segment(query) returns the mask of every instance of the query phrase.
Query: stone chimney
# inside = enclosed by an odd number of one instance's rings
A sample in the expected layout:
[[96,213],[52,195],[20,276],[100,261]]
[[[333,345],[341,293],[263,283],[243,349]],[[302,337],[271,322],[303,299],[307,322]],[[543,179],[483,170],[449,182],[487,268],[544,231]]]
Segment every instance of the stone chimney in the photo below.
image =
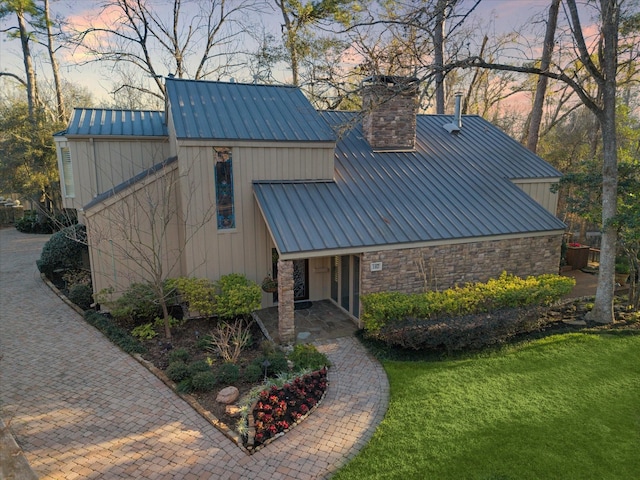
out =
[[363,80],[363,129],[365,137],[374,151],[411,151],[415,149],[416,126],[416,116],[418,109],[418,103],[417,98],[419,82],[416,78],[376,75]]

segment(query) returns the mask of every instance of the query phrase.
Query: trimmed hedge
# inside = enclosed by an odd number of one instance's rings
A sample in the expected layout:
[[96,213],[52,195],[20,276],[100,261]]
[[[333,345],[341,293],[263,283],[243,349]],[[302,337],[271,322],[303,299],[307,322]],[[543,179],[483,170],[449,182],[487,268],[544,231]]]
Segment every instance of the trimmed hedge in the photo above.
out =
[[472,283],[464,286],[451,288],[440,292],[432,291],[421,294],[407,294],[395,292],[385,292],[369,294],[362,297],[364,327],[370,335],[395,325],[399,326],[409,319],[428,320],[443,317],[452,317],[496,311],[507,308],[517,308],[535,305],[547,305],[558,300],[564,295],[570,292],[575,283],[574,279],[557,275],[549,274],[524,279],[504,272],[498,279],[491,279],[485,283]]
[[375,338],[382,341],[391,346],[417,350],[445,350],[449,353],[456,351],[469,350],[479,350],[504,343],[517,335],[540,330],[548,323],[543,314],[543,307],[529,308],[519,308],[505,309],[490,313],[482,313],[431,320],[421,320],[411,319],[392,327],[388,327],[375,334]]

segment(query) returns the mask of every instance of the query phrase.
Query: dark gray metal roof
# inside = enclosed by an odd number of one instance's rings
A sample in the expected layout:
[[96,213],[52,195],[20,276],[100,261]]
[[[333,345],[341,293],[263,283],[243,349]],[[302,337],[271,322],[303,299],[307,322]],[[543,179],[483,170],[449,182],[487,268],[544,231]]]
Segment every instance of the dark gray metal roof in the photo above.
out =
[[89,108],[76,108],[73,112],[68,127],[63,134],[67,136],[136,136],[140,137],[151,136],[168,136],[167,130],[164,120],[164,111],[135,110],[95,109]]
[[282,141],[308,141],[331,142],[335,141],[335,136],[332,130],[297,87],[186,80],[167,78],[166,83],[166,90],[171,109],[171,113],[178,139],[210,139]]
[[[254,191],[281,254],[295,254],[316,251],[341,250],[493,236],[563,230],[566,226],[509,180],[519,178],[558,178],[559,172],[480,117],[464,116],[462,131],[457,134],[448,133],[441,125],[452,121],[451,116],[419,116],[416,152],[374,153],[364,138],[359,126],[348,131],[337,144],[335,182],[254,182]],[[322,115],[333,125],[343,125],[354,121],[356,113],[326,112]]]
[[177,161],[179,157],[175,156],[162,161],[143,171],[131,178],[96,196],[87,204],[83,208],[85,211],[103,202],[109,198],[137,183],[142,180],[171,165]]

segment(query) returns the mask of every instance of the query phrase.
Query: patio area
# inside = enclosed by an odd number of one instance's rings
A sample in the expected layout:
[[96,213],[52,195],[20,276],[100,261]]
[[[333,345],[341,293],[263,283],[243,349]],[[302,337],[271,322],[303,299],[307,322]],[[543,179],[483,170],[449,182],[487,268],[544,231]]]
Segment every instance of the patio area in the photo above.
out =
[[[358,328],[354,320],[347,314],[329,300],[298,302],[294,314],[296,343],[308,343],[345,337],[352,336]],[[279,344],[278,327],[278,306],[255,311],[253,315],[267,337]]]

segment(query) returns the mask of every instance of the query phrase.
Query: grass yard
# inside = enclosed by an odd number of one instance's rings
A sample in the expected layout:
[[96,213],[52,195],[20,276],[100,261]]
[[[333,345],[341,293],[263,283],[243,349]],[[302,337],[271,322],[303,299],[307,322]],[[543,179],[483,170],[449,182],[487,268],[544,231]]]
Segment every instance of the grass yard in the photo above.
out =
[[334,476],[334,480],[357,479],[418,479],[422,480],[467,479],[497,480],[550,479],[640,479],[640,335],[592,334],[580,333],[554,336],[489,354],[462,359],[431,362],[384,362],[391,386],[390,406],[385,419],[370,442],[356,458]]

